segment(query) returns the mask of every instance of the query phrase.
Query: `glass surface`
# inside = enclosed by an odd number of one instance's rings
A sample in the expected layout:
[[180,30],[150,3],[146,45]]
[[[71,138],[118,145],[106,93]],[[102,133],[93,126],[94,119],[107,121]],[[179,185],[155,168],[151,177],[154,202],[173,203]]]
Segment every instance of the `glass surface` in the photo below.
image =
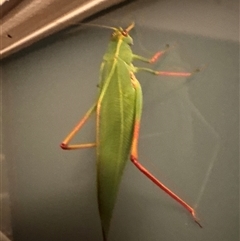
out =
[[[136,75],[142,86],[144,100],[139,149],[140,162],[165,184],[195,208],[204,228],[200,229],[184,209],[155,186],[129,162],[124,173],[112,221],[109,241],[133,240],[202,241],[237,241],[239,234],[239,152],[238,143],[239,105],[238,101],[239,67],[239,43],[235,34],[238,32],[237,7],[225,1],[145,1],[136,1],[94,21],[108,25],[127,26],[133,19],[136,23],[136,28],[132,31],[134,53],[146,56],[150,56],[168,44],[175,46],[164,59],[151,67],[160,70],[185,70],[190,71],[205,65],[204,69],[188,81],[183,78],[157,77],[144,72]],[[10,195],[12,206],[13,237],[15,241],[91,240],[101,240],[101,230],[97,207],[95,149],[64,151],[60,149],[59,144],[95,101],[99,76],[99,69],[111,32],[107,29],[84,27],[81,31],[69,34],[65,33],[57,34],[5,60],[3,65],[3,151],[10,174]],[[95,125],[93,117],[74,141],[82,142],[93,141],[95,137]],[[135,62],[135,66],[146,66],[139,62]]]

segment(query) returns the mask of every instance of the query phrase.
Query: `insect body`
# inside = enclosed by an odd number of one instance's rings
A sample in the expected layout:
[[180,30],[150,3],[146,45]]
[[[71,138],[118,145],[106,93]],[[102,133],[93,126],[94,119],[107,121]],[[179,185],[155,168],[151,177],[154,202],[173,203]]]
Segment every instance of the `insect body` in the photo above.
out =
[[[138,143],[141,113],[142,111],[142,94],[141,87],[134,74],[141,70],[157,75],[186,76],[191,76],[192,73],[184,72],[161,72],[146,68],[137,68],[131,63],[136,59],[146,62],[151,63],[157,60],[165,51],[159,52],[149,59],[133,54],[130,45],[134,42],[128,32],[135,26],[132,24],[126,29],[118,28],[114,28],[107,51],[103,58],[100,71],[101,79],[99,86],[99,91],[96,103],[90,109],[73,130],[62,143],[61,147],[68,150],[93,147],[96,147],[97,157],[97,181],[98,205],[101,222],[104,241],[107,240],[110,224],[119,186],[125,165],[129,158],[138,169],[158,186],[162,189],[187,209],[192,215],[195,221],[197,222],[194,211],[191,207],[166,187],[159,181],[146,169],[138,162]],[[94,112],[96,112],[96,143],[91,143],[71,145],[69,143],[73,137]]]

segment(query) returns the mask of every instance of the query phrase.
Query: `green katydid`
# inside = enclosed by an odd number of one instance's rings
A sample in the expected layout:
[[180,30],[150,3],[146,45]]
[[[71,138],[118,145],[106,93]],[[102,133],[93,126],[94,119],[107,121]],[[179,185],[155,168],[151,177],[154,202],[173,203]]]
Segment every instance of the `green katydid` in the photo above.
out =
[[[190,77],[193,73],[187,72],[172,72],[156,71],[146,68],[137,68],[132,63],[133,60],[138,60],[149,63],[155,62],[158,58],[164,54],[166,50],[156,53],[153,57],[149,59],[133,54],[130,45],[134,42],[128,32],[134,27],[134,22],[125,29],[108,27],[113,30],[107,51],[104,55],[100,70],[100,75],[101,79],[96,103],[91,107],[77,125],[64,140],[61,145],[62,149],[69,150],[96,147],[97,157],[97,181],[98,205],[104,241],[107,241],[110,224],[119,186],[125,165],[129,158],[138,169],[153,182],[190,212],[196,223],[201,226],[197,220],[194,209],[165,186],[138,162],[138,145],[140,122],[142,107],[142,94],[141,87],[134,74],[139,71],[145,71],[157,75]],[[73,144],[69,144],[71,140],[89,118],[96,111],[96,143]]]

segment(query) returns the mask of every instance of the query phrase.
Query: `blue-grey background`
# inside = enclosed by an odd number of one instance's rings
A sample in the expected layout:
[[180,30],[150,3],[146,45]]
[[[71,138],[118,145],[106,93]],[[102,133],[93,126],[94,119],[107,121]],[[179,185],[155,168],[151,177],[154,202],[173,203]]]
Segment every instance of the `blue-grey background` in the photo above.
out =
[[[155,186],[129,162],[124,173],[112,222],[109,241],[133,240],[146,241],[177,241],[237,241],[239,236],[239,133],[238,129],[239,119],[238,87],[239,75],[238,1],[136,1],[94,20],[96,23],[126,27],[133,19],[136,23],[136,27],[132,32],[134,41],[133,52],[149,57],[168,43],[173,46],[167,57],[153,66],[154,69],[167,70],[193,70],[197,67],[205,65],[202,71],[188,81],[182,78],[157,77],[142,72],[137,75],[142,86],[144,99],[139,150],[140,162],[170,188],[195,208],[204,228],[200,229],[184,209]],[[3,76],[3,153],[8,164],[12,213],[13,236],[15,241],[61,241],[74,240],[89,241],[102,240],[99,216],[97,212],[95,150],[62,151],[59,147],[60,143],[93,103],[96,97],[99,74],[99,67],[109,39],[110,31],[106,29],[83,27],[80,31],[73,33],[59,33],[40,42],[5,60],[2,64]],[[95,136],[94,117],[74,141],[93,141]],[[135,63],[137,67],[143,63]]]

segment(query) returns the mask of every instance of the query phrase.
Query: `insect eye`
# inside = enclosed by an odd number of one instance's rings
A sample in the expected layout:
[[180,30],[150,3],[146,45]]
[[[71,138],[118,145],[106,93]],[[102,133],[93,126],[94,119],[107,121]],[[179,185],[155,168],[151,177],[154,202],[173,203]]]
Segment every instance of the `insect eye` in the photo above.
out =
[[126,37],[128,36],[128,33],[126,31],[122,31],[122,35]]

